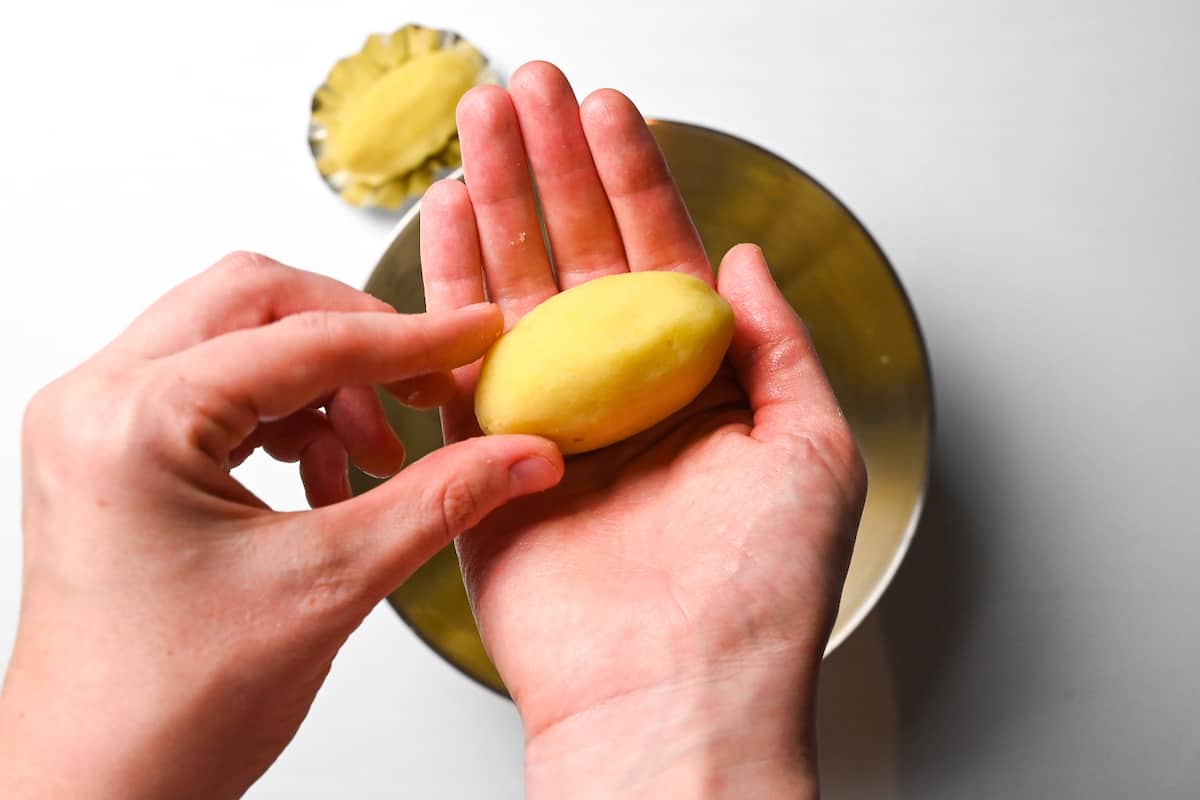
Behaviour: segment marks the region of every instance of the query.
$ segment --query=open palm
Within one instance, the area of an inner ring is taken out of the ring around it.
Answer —
[[[759,249],[745,244],[731,250],[722,263],[717,288],[735,310],[736,327],[727,365],[695,403],[662,424],[622,443],[568,460],[564,478],[556,489],[509,504],[459,540],[459,553],[483,639],[522,714],[530,739],[608,705],[668,686],[713,679],[724,671],[762,668],[774,674],[774,690],[791,693],[803,713],[833,618],[865,491],[865,475],[856,448],[800,321],[774,285]],[[430,309],[458,307],[489,298],[501,306],[509,326],[548,296],[598,276],[627,270],[677,269],[713,282],[713,270],[650,131],[631,101],[611,90],[596,92],[580,105],[560,71],[537,61],[516,72],[508,90],[484,86],[469,93],[458,109],[467,183],[441,182],[428,192],[422,210],[422,263]],[[479,435],[471,408],[477,364],[456,373],[458,395],[442,416],[447,442]],[[552,253],[544,248],[530,172],[544,213]]]

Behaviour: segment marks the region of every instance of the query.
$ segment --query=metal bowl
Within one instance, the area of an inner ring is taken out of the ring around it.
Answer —
[[[909,546],[923,502],[931,453],[932,399],[930,370],[917,321],[898,279],[879,247],[850,211],[827,190],[800,169],[768,151],[730,135],[690,124],[651,120],[651,128],[664,153],[714,265],[731,245],[748,240],[761,245],[779,285],[808,327],[865,458],[870,476],[869,492],[837,619],[825,655],[839,646],[871,610],[891,580]],[[504,688],[478,637],[453,548],[446,548],[390,597],[393,607],[424,641],[465,674],[503,694]],[[365,288],[406,313],[425,310],[419,259],[419,204],[404,215]],[[437,413],[410,410],[385,400],[391,420],[415,459],[442,444]],[[352,481],[359,492],[372,486],[371,479],[357,473]]]

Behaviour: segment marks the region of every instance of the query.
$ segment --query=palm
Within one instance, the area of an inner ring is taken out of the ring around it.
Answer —
[[[832,607],[806,599],[826,596],[812,587],[833,579],[823,565],[840,562],[844,554],[828,551],[840,541],[823,534],[845,525],[831,474],[820,463],[805,460],[805,450],[752,438],[751,414],[735,384],[725,378],[679,416],[629,444],[571,461],[558,488],[511,504],[461,540],[460,551],[474,594],[477,614],[491,652],[518,702],[535,689],[546,718],[526,720],[538,729],[574,711],[647,686],[687,677],[689,665],[706,666],[748,629],[780,642],[794,638],[798,653],[827,631]],[[642,652],[670,653],[672,661],[643,664],[622,654]]]
[[[559,487],[505,506],[458,542],[483,639],[533,731],[616,696],[686,676],[690,665],[710,663],[748,631],[802,654],[818,649],[832,621],[833,601],[806,602],[837,595],[813,585],[837,586],[848,555],[844,534],[856,517],[856,454],[800,326],[770,281],[757,250],[742,247],[728,256],[718,289],[732,302],[737,319],[730,364],[692,405],[654,428],[617,445],[570,459]],[[580,110],[564,78],[550,65],[532,64],[517,72],[509,94],[494,88],[472,92],[459,108],[468,189],[442,184],[428,195],[422,217],[422,258],[430,307],[463,305],[489,296],[503,307],[509,325],[550,294],[600,275],[632,269],[678,269],[712,281],[708,259],[646,125],[628,100],[610,91],[594,95]],[[477,434],[471,407],[475,370],[458,373],[459,396],[443,413],[449,440]],[[539,228],[526,161],[533,163],[557,273],[540,243],[519,234]],[[797,418],[811,422],[811,430],[793,430]],[[781,366],[796,373],[772,378]],[[524,701],[536,689],[536,705]]]

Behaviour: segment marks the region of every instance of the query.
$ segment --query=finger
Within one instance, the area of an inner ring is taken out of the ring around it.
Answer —
[[[367,580],[376,601],[392,591],[420,566],[454,538],[477,525],[488,514],[511,499],[547,489],[560,481],[564,467],[560,452],[551,442],[535,436],[488,436],[473,439],[433,451],[373,491],[319,512],[314,549],[358,565]]]
[[[422,273],[427,307],[431,310],[455,308],[481,300],[484,296],[483,271],[474,211],[466,187],[458,182],[444,181],[431,187],[422,203],[421,220]],[[454,372],[454,386],[451,399],[442,407],[441,420],[445,439],[448,443],[480,434],[474,415],[473,396],[478,367],[464,367]]]
[[[483,435],[475,415],[474,406],[474,393],[481,365],[479,362],[454,370],[455,389],[451,399],[441,407],[440,414],[444,440],[448,444]]]
[[[255,431],[234,448],[230,453],[228,459],[228,468],[232,469],[242,464],[261,444],[257,431]]]
[[[392,312],[388,304],[352,287],[325,276],[285,266],[259,254],[238,252],[223,258],[212,267],[171,290],[136,319],[114,342],[114,347],[149,359],[172,354],[227,332],[268,324],[291,314],[312,310]]]
[[[540,302],[557,291],[544,245],[526,155],[514,108],[507,92],[495,86],[479,86],[467,93],[459,103],[457,117],[467,187],[477,221],[480,247],[488,296],[500,305],[509,326]]]
[[[264,450],[275,459],[290,463],[300,461],[300,474],[310,506],[315,508],[336,503],[348,498],[351,493],[348,480],[348,458],[346,450],[325,415],[312,409],[303,409],[282,419],[261,425],[256,434]]]
[[[384,389],[402,404],[411,408],[426,409],[444,405],[452,399],[455,391],[455,383],[452,373],[441,371],[385,385]]]
[[[381,478],[393,475],[403,466],[405,455],[404,445],[388,423],[381,401],[373,388],[358,386],[339,389],[325,408],[330,426],[356,466],[367,474]]]
[[[474,211],[466,186],[456,180],[444,180],[436,183],[425,193],[420,210],[420,261],[427,309],[432,311],[458,308],[485,301],[482,261]]]
[[[688,273],[712,283],[712,272],[705,250],[663,156],[641,114],[629,99],[615,90],[598,90],[585,100],[581,109],[582,126],[599,175],[616,218],[630,269],[635,271],[653,269],[676,270]]]
[[[307,500],[312,509],[336,504],[352,497],[352,489],[349,483],[347,451],[331,431],[315,439],[301,456],[299,469]]]
[[[742,244],[731,249],[722,261],[718,274],[718,291],[731,303],[735,316],[735,330],[728,354],[754,411],[755,433],[769,436],[808,429],[817,420],[841,420],[840,409],[805,327],[774,282],[761,250],[753,245]]]
[[[554,66],[545,62],[532,62],[518,69],[510,81],[509,90],[517,115],[521,135],[530,160],[547,227],[558,285],[566,289],[594,277],[628,270],[618,228],[583,132],[578,101],[565,76]]]
[[[483,304],[452,311],[412,315],[369,313],[314,313],[293,315],[263,327],[226,334],[174,356],[167,374],[187,377],[181,388],[200,395],[187,404],[197,415],[186,420],[188,438],[211,456],[223,460],[260,422],[280,419],[303,407],[312,400],[343,386],[388,384],[411,377],[449,369],[478,360],[499,334],[503,320],[495,305]]]

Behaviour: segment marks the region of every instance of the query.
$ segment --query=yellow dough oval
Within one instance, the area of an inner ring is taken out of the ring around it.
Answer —
[[[702,280],[678,272],[646,271],[605,276],[559,293],[537,306],[496,342],[485,356],[475,396],[476,416],[485,434],[536,434],[554,440],[565,454],[579,453],[603,447],[643,431],[690,403],[715,376],[733,335],[734,315],[728,303]]]
[[[371,183],[381,183],[415,168],[431,154],[440,151],[456,132],[455,109],[459,100],[476,82],[484,63],[480,52],[463,41],[452,47],[410,60],[377,80],[360,95],[348,102],[337,133],[329,142],[330,155],[354,174]]]
[[[471,87],[482,84],[499,84],[501,80],[482,52],[455,32],[409,24],[389,34],[371,34],[358,52],[336,62],[313,97],[308,134],[309,146],[322,179],[344,200],[353,206],[400,209],[417,200],[433,182],[452,173],[462,162],[455,117],[456,104]]]

